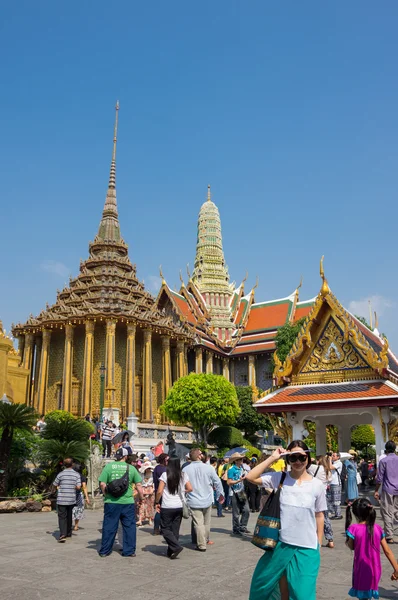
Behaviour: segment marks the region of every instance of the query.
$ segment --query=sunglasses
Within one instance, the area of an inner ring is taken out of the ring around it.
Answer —
[[[306,462],[307,460],[307,456],[302,454],[293,454],[288,457],[289,464],[290,463],[294,463],[298,461],[299,461],[302,463]]]

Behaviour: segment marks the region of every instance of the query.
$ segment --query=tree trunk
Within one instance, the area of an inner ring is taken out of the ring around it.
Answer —
[[[7,493],[8,475],[8,465],[10,456],[12,440],[13,435],[9,428],[6,427],[3,431],[2,436],[0,442],[0,499],[6,497]]]

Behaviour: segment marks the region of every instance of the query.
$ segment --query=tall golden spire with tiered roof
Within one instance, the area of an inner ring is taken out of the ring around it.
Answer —
[[[112,158],[111,162],[109,180],[105,203],[97,237],[103,240],[114,241],[120,241],[121,237],[118,216],[116,193],[116,157],[117,135],[118,122],[119,102],[117,102],[115,108],[115,119],[113,143]]]

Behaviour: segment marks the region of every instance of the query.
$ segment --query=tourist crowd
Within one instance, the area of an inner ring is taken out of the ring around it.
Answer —
[[[269,547],[260,559],[254,571],[249,600],[279,597],[283,600],[313,600],[316,596],[316,582],[320,565],[320,547],[325,536],[327,548],[334,548],[333,521],[343,519],[342,506],[346,504],[346,544],[354,552],[353,583],[348,595],[358,598],[377,598],[381,571],[380,550],[384,552],[393,569],[392,579],[398,579],[398,566],[389,544],[394,543],[393,523],[398,510],[398,458],[394,442],[387,442],[384,456],[379,460],[374,497],[380,504],[385,531],[375,522],[376,512],[371,500],[364,495],[374,466],[363,460],[357,465],[357,452],[342,453],[334,452],[312,460],[307,445],[301,441],[293,441],[286,450],[279,447],[270,455],[248,457],[235,451],[223,460],[208,456],[198,448],[191,449],[184,462],[175,456],[163,453],[163,443],[140,457],[135,453],[128,431],[113,432],[113,424],[105,422],[100,434],[105,456],[111,455],[113,447],[114,459],[106,463],[99,478],[100,488],[104,496],[104,515],[99,555],[104,558],[111,554],[117,536],[123,557],[135,557],[137,528],[146,523],[153,528],[153,535],[163,535],[167,545],[167,556],[174,561],[183,550],[179,537],[182,518],[191,519],[191,540],[198,552],[206,552],[213,543],[210,536],[212,508],[216,508],[218,519],[230,513],[232,517],[232,535],[251,536],[248,526],[250,512],[260,513],[252,541],[257,544],[262,535]],[[80,467],[65,457],[64,468],[54,481],[58,491],[59,543],[72,536],[72,526],[76,531],[84,514],[84,502],[89,503],[86,482]],[[278,506],[278,518],[270,517],[272,507]],[[357,521],[352,524],[352,513]]]

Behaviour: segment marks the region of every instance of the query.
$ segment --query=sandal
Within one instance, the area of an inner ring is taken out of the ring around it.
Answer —
[[[329,541],[326,545],[326,547],[330,548],[334,548],[334,543],[333,541]]]

